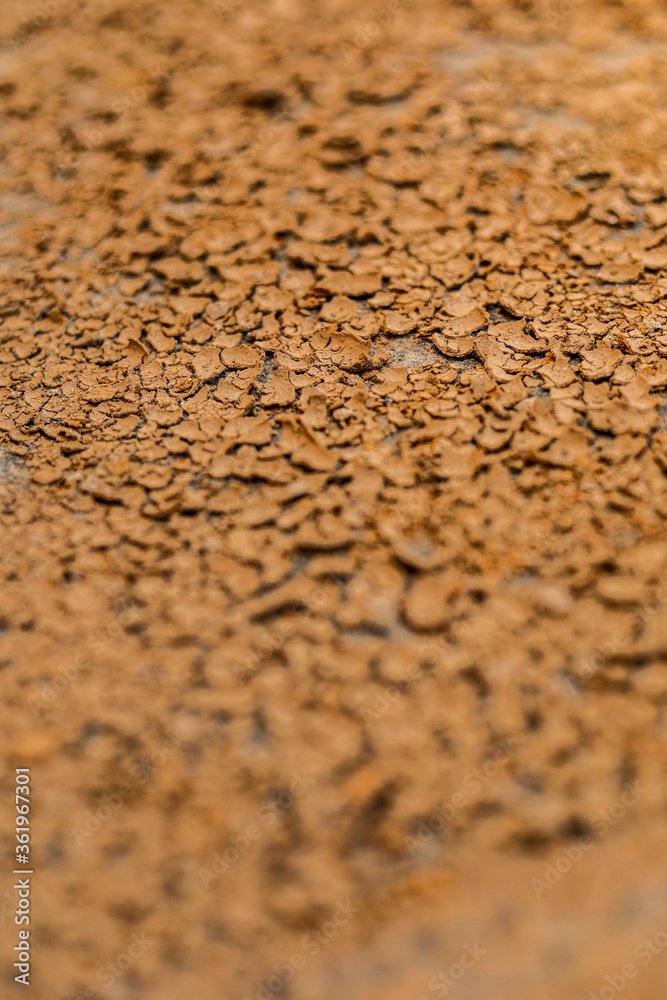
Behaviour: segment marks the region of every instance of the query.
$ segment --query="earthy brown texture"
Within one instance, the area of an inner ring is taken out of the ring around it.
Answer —
[[[33,998],[103,997],[107,1000],[414,1000],[452,994],[463,1000],[583,1000],[613,987],[627,962],[637,966],[623,1000],[656,1000],[667,981],[667,947],[643,961],[635,949],[667,925],[667,532],[667,131],[667,9],[657,0],[534,2],[330,2],[50,0],[41,7],[5,0],[0,85],[2,111],[0,396],[2,787],[4,886],[12,896],[14,766],[33,768]],[[15,926],[3,920],[2,996],[22,995],[12,968]],[[131,967],[105,982],[97,971],[126,952],[135,933],[151,942]],[[470,946],[484,953],[459,981],[438,980]]]

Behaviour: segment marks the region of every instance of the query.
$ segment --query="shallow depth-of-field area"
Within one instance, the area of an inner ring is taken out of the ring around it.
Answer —
[[[3,998],[22,995],[14,979],[14,768],[32,768],[32,994],[35,1000],[438,1000],[613,1000],[656,1000],[667,981],[667,266],[667,6],[657,0],[299,2],[294,0],[5,1],[0,56],[0,518],[2,594],[0,620]]]

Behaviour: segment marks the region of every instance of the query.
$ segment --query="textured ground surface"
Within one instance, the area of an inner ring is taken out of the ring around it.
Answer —
[[[335,1000],[435,1000],[523,1000],[656,999],[667,977],[667,588],[667,130],[667,9],[657,0],[431,3],[188,2],[50,0],[41,6],[4,0],[1,55],[0,415],[2,840],[5,873],[14,865],[13,767],[33,768],[33,998]],[[12,967],[15,927],[3,918],[2,996],[20,995]],[[124,958],[135,934],[142,943],[129,968]]]

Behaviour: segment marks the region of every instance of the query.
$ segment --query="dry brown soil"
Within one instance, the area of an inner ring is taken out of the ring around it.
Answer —
[[[88,0],[4,0],[0,63],[0,322],[1,625],[2,998],[138,1000],[539,1000],[657,1000],[667,980],[667,490],[667,5],[656,0],[298,2],[294,0]],[[32,768],[31,992],[13,981],[14,767]]]

